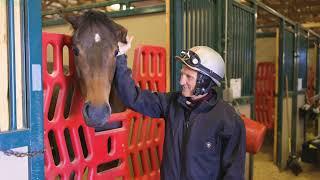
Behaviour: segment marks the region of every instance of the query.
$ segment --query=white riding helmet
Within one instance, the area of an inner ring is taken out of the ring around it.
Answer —
[[[179,56],[176,56],[176,59],[178,59],[187,66],[192,69],[208,76],[220,87],[221,86],[221,82],[224,77],[225,71],[225,64],[223,59],[220,55],[219,53],[209,47],[205,46],[196,46],[186,51],[184,49]]]

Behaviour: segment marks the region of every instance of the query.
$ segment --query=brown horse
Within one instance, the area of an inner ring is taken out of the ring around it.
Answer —
[[[96,130],[102,130],[115,128],[121,126],[119,123],[107,123],[108,118],[110,117],[111,111],[116,112],[122,112],[125,108],[115,95],[115,88],[112,88],[112,82],[115,70],[115,59],[118,49],[118,41],[126,43],[127,30],[126,29],[109,18],[105,13],[93,11],[88,11],[80,16],[65,16],[65,18],[72,26],[74,30],[72,38],[73,44],[73,51],[75,59],[75,63],[80,91],[85,101],[82,112],[85,120],[88,126],[96,128]]]

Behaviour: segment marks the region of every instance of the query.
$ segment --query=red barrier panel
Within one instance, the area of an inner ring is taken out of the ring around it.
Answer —
[[[251,119],[243,115],[241,116],[244,122],[246,130],[246,152],[250,153],[255,154],[260,151],[261,148],[263,144],[265,135],[266,133],[266,126]]]
[[[165,128],[164,120],[160,119],[156,119],[136,114],[136,118],[134,122],[134,126],[131,141],[129,145],[129,153],[133,163],[134,179],[149,179],[153,180],[160,179],[160,164],[162,157],[162,152],[164,136],[164,126]],[[142,89],[148,89],[152,91],[162,92],[166,92],[166,53],[165,48],[154,46],[140,46],[135,49],[133,67],[133,78]],[[139,123],[142,130],[139,138]],[[139,168],[141,165],[142,169]],[[140,156],[141,162],[139,159]]]
[[[313,68],[312,67],[308,67],[307,82],[307,87],[306,92],[307,98],[308,100],[315,95],[315,72]]]
[[[130,110],[124,112],[111,115],[110,122],[117,121],[122,121],[122,127],[115,129],[96,133],[92,128],[87,127],[83,119],[81,111],[83,104],[83,100],[80,95],[75,80],[73,56],[71,52],[71,38],[68,36],[56,34],[43,33],[42,43],[43,65],[44,109],[44,126],[45,130],[44,134],[45,152],[45,175],[46,179],[88,179],[92,180],[103,179],[118,179],[116,178],[130,179],[134,176],[137,179],[159,179],[159,166],[162,155],[162,144],[164,137],[164,121],[159,119],[153,120]],[[151,88],[157,86],[157,91],[165,91],[165,53],[164,49],[144,46],[138,51],[144,54],[148,54],[141,63],[147,63],[149,52],[159,52],[160,73],[155,73],[151,75],[139,74],[136,73],[133,75],[137,80],[142,88],[144,88],[143,83],[147,82]],[[63,60],[63,48],[65,45],[69,50],[69,59],[67,59],[69,66],[68,73],[64,73]],[[49,44],[53,47],[52,58],[52,63],[47,62],[50,57],[47,53],[47,48]],[[53,67],[53,71],[49,70],[51,64]],[[134,172],[129,171],[132,165]],[[70,101],[68,97],[72,97]],[[67,104],[71,104],[70,108]]]
[[[274,125],[275,113],[275,101],[274,97],[275,87],[275,68],[274,63],[264,62],[263,63],[259,63],[257,67],[256,79],[255,96],[255,105],[256,117],[257,121],[263,124],[269,129],[273,129]]]

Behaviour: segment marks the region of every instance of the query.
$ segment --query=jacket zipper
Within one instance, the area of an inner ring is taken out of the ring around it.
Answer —
[[[188,131],[190,125],[190,121],[188,119],[185,124],[186,126],[186,130]]]

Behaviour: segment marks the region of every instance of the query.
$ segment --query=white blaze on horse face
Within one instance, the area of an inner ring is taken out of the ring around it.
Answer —
[[[94,38],[96,43],[101,41],[101,38],[99,34],[97,33],[96,33]]]

